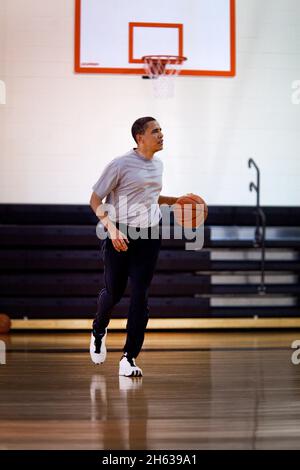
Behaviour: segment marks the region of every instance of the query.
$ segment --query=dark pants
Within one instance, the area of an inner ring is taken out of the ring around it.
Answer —
[[[97,311],[95,319],[93,323],[93,329],[96,334],[103,333],[109,323],[113,307],[120,301],[124,293],[129,277],[130,281],[131,293],[127,324],[127,339],[123,350],[130,356],[136,358],[141,350],[143,344],[145,331],[148,321],[149,310],[148,305],[148,292],[155,268],[159,253],[161,242],[161,236],[157,239],[150,238],[146,239],[139,238],[134,240],[128,235],[129,242],[127,251],[120,252],[116,251],[109,237],[103,243],[104,277],[104,283],[105,287],[99,292]],[[149,233],[149,229],[144,229]]]

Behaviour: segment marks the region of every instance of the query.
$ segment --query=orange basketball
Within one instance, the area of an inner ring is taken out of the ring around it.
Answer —
[[[0,334],[5,334],[9,332],[11,325],[11,321],[9,317],[5,314],[0,314]]]
[[[189,228],[196,228],[204,223],[208,215],[208,210],[207,206],[205,202],[200,196],[192,194],[188,194],[177,199],[176,203],[173,207],[174,217],[178,224],[184,227]]]

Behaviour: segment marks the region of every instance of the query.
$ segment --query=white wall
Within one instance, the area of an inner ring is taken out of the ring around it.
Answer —
[[[97,180],[105,164],[114,157],[128,150],[133,144],[130,134],[131,123],[138,117],[152,114],[161,122],[165,135],[165,149],[160,155],[165,163],[163,195],[179,195],[189,191],[201,194],[209,204],[253,204],[255,196],[248,189],[250,181],[256,174],[247,167],[248,158],[253,157],[262,169],[262,205],[300,205],[299,183],[300,179],[300,104],[292,104],[293,82],[300,79],[300,0],[237,0],[237,74],[236,78],[178,77],[175,98],[161,101],[153,98],[151,82],[137,76],[77,75],[73,73],[74,0],[0,0],[0,79],[5,81],[7,94],[6,105],[0,105],[0,203],[88,203],[93,183]]]

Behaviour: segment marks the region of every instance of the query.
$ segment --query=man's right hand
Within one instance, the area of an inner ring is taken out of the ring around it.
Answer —
[[[127,251],[128,247],[129,241],[125,235],[120,231],[117,228],[108,217],[108,212],[105,206],[102,201],[94,192],[91,199],[91,205],[96,215],[100,220],[109,233],[112,243],[117,252],[123,251]]]
[[[127,251],[128,249],[129,240],[127,238],[125,234],[124,234],[119,230],[116,227],[108,229],[109,233],[112,243],[117,252],[123,251]]]

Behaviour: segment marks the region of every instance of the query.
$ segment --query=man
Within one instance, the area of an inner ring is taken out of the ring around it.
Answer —
[[[143,117],[134,122],[132,129],[132,135],[138,146],[126,154],[113,160],[107,165],[99,179],[93,188],[90,204],[93,210],[98,216],[109,235],[103,243],[104,275],[104,287],[98,297],[97,311],[92,330],[90,346],[90,353],[92,361],[96,364],[104,363],[106,356],[106,348],[105,343],[111,312],[115,304],[119,302],[123,295],[130,277],[131,293],[127,324],[127,337],[119,367],[119,376],[142,376],[142,370],[136,365],[135,360],[142,348],[149,310],[148,305],[148,292],[155,268],[161,244],[161,237],[151,238],[151,229],[158,228],[161,216],[159,205],[166,204],[173,205],[178,198],[161,196],[163,164],[154,154],[163,149],[163,133],[158,122],[153,117]],[[112,221],[102,205],[105,196],[107,203],[112,204],[115,210],[116,224]],[[138,226],[144,237],[137,238],[130,236],[130,229],[137,230]],[[140,205],[138,217],[136,208]]]

